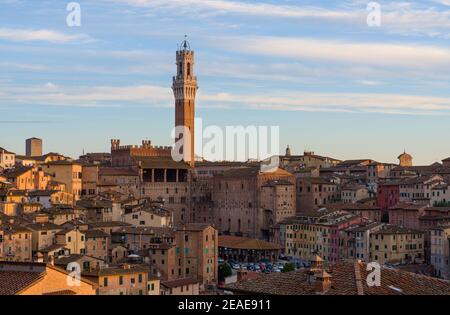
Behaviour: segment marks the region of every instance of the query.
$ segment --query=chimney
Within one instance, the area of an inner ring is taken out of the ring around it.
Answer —
[[[316,294],[324,294],[330,290],[332,282],[332,276],[324,270],[323,270],[315,274],[315,290]]]
[[[131,266],[130,264],[123,264],[123,266],[122,266],[124,270],[128,270],[132,267]]]
[[[41,263],[45,262],[43,261],[44,257],[42,253],[38,252],[36,256],[37,257],[36,262]]]

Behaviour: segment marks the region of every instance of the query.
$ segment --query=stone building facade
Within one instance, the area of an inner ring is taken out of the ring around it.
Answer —
[[[267,196],[262,197],[262,186],[271,181],[287,181],[291,183],[295,186],[295,177],[290,173],[282,169],[278,169],[273,172],[261,172],[259,167],[244,167],[230,170],[214,177],[212,198],[213,206],[213,215],[215,224],[222,233],[234,235],[268,239],[270,235],[271,223],[276,223],[276,218],[277,211],[272,211],[267,215],[265,210],[262,206],[262,199],[264,199],[265,204],[273,204],[273,201],[269,202]],[[285,198],[286,203],[292,204],[294,198],[290,194]],[[264,192],[270,194],[272,191],[266,189]],[[277,198],[272,192],[272,198]]]

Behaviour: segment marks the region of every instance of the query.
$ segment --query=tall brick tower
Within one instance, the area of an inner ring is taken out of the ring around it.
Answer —
[[[173,77],[173,83],[172,87],[175,99],[175,126],[186,126],[190,132],[190,137],[184,137],[182,154],[184,154],[184,161],[194,167],[194,128],[195,106],[195,98],[198,87],[197,84],[197,79],[194,75],[194,52],[191,48],[186,38],[181,44],[176,53],[177,75]],[[186,148],[190,148],[187,152]]]

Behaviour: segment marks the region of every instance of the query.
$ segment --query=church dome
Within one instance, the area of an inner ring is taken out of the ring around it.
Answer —
[[[412,156],[409,154],[405,152],[404,152],[398,156],[398,159],[412,159]]]

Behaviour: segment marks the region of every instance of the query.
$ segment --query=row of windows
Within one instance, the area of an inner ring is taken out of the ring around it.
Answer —
[[[103,286],[106,287],[109,285],[109,279],[108,277],[104,277],[103,280]],[[143,281],[143,276],[142,274],[138,274],[138,283],[142,283]],[[124,280],[123,276],[119,276],[119,285],[124,285]],[[130,281],[131,284],[135,284],[136,282],[135,278],[131,276]]]

